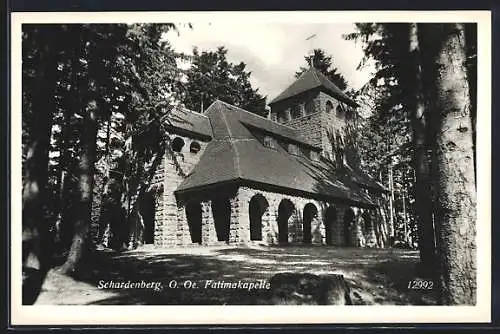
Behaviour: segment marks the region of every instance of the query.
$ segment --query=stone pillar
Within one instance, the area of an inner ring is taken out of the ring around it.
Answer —
[[[269,216],[268,220],[269,228],[267,236],[266,236],[268,244],[274,245],[279,244],[279,237],[278,216],[278,212],[279,204],[281,199],[273,197],[268,199],[269,205],[268,211],[269,209]]]
[[[245,224],[240,216],[240,210],[239,191],[237,191],[235,195],[229,199],[230,205],[230,215],[229,238],[229,244],[235,244],[242,243],[246,242],[250,240],[249,228],[245,228]]]
[[[294,213],[293,211],[290,217],[289,216],[288,225],[288,241],[291,243],[301,243],[303,240],[303,223],[302,219],[303,219],[301,211],[299,210],[296,202],[292,202],[295,208]]]
[[[373,210],[371,210],[366,213],[368,214],[370,219],[369,220],[365,220],[365,224],[367,224],[367,230],[365,234],[366,242],[366,246],[372,248],[377,246],[377,237],[375,232],[375,228],[376,218]]]
[[[154,229],[154,244],[157,246],[161,246],[162,242],[162,238],[163,218],[163,190],[155,196],[155,206]]]
[[[291,214],[288,219],[288,224],[287,222],[288,228],[288,243],[292,243],[298,241],[296,239],[298,227],[298,221],[297,223],[298,217],[298,212],[296,208],[295,209]]]
[[[164,214],[163,212],[164,223],[162,231],[162,236],[163,240],[162,244],[163,246],[172,247],[176,246],[177,242],[178,217],[178,212],[177,203],[172,202],[173,196],[164,196]]]
[[[211,205],[211,200],[201,201],[202,211],[202,245],[212,245],[216,243],[217,239]]]
[[[177,240],[177,245],[180,246],[184,246],[189,245],[192,243],[187,218],[185,207],[185,205],[179,203],[177,207],[177,230],[176,234]]]
[[[270,206],[268,206],[264,212],[262,216],[262,241],[266,244],[270,244],[273,242],[272,239],[271,215],[271,213]]]
[[[352,240],[354,241],[354,245],[358,247],[365,247],[366,241],[363,232],[364,219],[362,218],[363,210],[359,208],[353,207],[354,217],[351,230]]]

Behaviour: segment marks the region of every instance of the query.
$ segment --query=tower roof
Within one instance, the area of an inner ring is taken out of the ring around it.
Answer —
[[[341,101],[353,107],[357,106],[357,103],[350,98],[323,74],[316,68],[312,67],[300,75],[298,79],[294,82],[286,89],[269,103],[270,105],[307,91],[317,88],[322,88]]]

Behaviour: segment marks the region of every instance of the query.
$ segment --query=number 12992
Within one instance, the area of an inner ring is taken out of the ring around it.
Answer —
[[[430,280],[410,280],[408,283],[408,289],[419,290],[429,290],[433,289],[434,282]]]

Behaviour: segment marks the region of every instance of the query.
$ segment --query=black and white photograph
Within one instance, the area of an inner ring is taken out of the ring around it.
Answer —
[[[12,260],[12,299],[19,319],[37,315],[37,307],[56,306],[58,311],[47,318],[82,322],[105,318],[108,309],[123,322],[152,321],[153,313],[143,306],[171,306],[169,315],[160,315],[158,322],[206,322],[208,312],[221,306],[229,319],[238,306],[245,306],[247,322],[356,322],[385,321],[468,322],[490,319],[490,113],[490,16],[489,12],[380,14],[330,12],[260,12],[123,14],[93,13],[66,16],[62,13],[15,13],[12,19]],[[177,306],[204,306],[187,312],[173,313]],[[218,310],[213,321],[225,322]],[[110,307],[136,306],[135,311]]]

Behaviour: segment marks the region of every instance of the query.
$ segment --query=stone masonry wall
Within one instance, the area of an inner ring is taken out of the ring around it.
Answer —
[[[183,180],[185,176],[191,171],[198,162],[205,149],[208,142],[188,137],[175,134],[168,134],[171,140],[179,136],[185,142],[180,152],[174,152],[169,150],[165,155],[161,164],[155,174],[154,179],[156,186],[160,186],[161,190],[156,199],[155,228],[154,241],[155,245],[163,247],[179,245],[178,239],[184,238],[188,232],[187,219],[179,219],[179,210],[174,192]],[[190,152],[190,144],[195,141],[200,144],[201,149],[196,153]]]
[[[352,122],[346,117],[344,112],[337,112],[337,108],[340,102],[327,94],[320,92],[317,100],[321,107],[322,113],[322,142],[323,148],[325,152],[332,152],[332,145],[330,140],[328,136],[330,132],[331,133],[335,133],[338,131],[343,134],[345,128],[348,123]],[[329,100],[332,103],[333,107],[328,113],[326,105]]]
[[[311,91],[279,102],[272,106],[271,115],[271,119],[277,119],[275,115],[279,112],[285,111],[288,120],[282,124],[299,129],[305,134],[307,134],[306,138],[310,144],[314,145],[321,146],[322,141],[321,124],[322,120],[320,110],[318,109],[319,105],[315,102],[319,93],[316,91]],[[290,110],[291,106],[298,104],[301,111],[302,117],[293,119],[291,119]],[[314,112],[306,113],[306,103],[309,101],[313,101],[314,105]]]
[[[332,150],[332,146],[328,135],[329,131],[334,133],[338,130],[342,130],[350,120],[347,119],[344,112],[338,113],[336,108],[340,103],[337,99],[323,92],[312,91],[293,97],[277,103],[272,107],[271,114],[271,118],[277,120],[276,114],[281,111],[285,111],[288,119],[284,124],[297,129],[300,129],[303,134],[307,134],[306,137],[309,143],[315,145],[322,147],[324,156],[334,158],[331,154]],[[290,113],[290,108],[295,105],[299,105],[302,117],[292,119]],[[313,104],[313,111],[306,112],[306,105],[310,100]],[[326,105],[329,100],[332,104],[332,109],[328,112]]]

